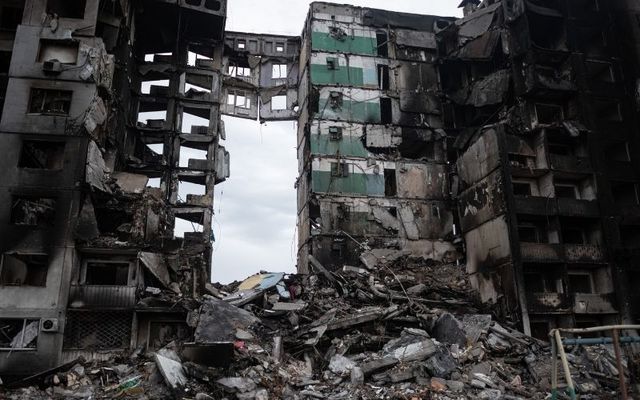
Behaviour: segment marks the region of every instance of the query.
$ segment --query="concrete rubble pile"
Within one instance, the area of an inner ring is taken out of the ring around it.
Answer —
[[[145,353],[142,349],[101,362],[77,360],[41,374],[7,385],[6,399],[114,398],[243,399],[524,399],[545,399],[551,391],[551,354],[548,344],[523,334],[486,314],[472,294],[463,266],[438,264],[397,252],[381,253],[375,250],[363,253],[361,267],[345,266],[341,271],[330,272],[313,259],[315,274],[301,275],[262,272],[240,283],[207,286],[208,292],[188,315],[187,322],[193,329],[192,341],[175,341],[158,351]],[[615,392],[618,382],[613,351],[603,346],[566,347],[577,390],[583,398],[609,398]],[[159,293],[178,302],[179,296]]]

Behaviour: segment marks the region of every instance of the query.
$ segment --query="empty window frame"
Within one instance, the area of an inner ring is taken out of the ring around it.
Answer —
[[[129,284],[129,279],[130,263],[122,261],[90,260],[84,262],[84,275],[83,282],[87,285],[92,285],[121,286],[125,286]]]
[[[615,71],[612,63],[604,61],[594,60],[587,60],[585,63],[588,79],[589,82],[613,83],[617,82],[616,81]]]
[[[222,6],[221,7],[221,2],[217,0],[205,0],[204,5],[205,8],[212,11],[220,11]]]
[[[631,162],[629,149],[628,142],[616,142],[614,143],[610,143],[605,149],[605,154],[606,160],[612,161],[625,162]]]
[[[376,34],[377,54],[381,57],[388,57],[389,52],[388,51],[388,36],[386,32],[384,31],[377,31]]]
[[[579,189],[577,184],[573,183],[565,182],[556,182],[554,184],[555,198],[562,198],[579,199],[581,198]]]
[[[235,65],[229,65],[228,70],[228,74],[233,77],[251,77],[251,68],[247,67],[243,67]]]
[[[70,111],[72,95],[72,91],[57,90],[49,89],[32,88],[31,91],[28,112],[33,114],[54,115],[68,115]]]
[[[286,79],[288,76],[288,68],[287,64],[273,64],[272,67],[272,79]]]
[[[379,65],[377,66],[378,74],[378,86],[380,90],[389,90],[390,88],[390,83],[389,66],[387,65]]]
[[[527,293],[562,293],[563,291],[560,268],[554,268],[560,266],[553,265],[525,264],[523,266],[524,270],[525,289]]]
[[[613,100],[597,100],[593,103],[595,107],[596,114],[596,118],[602,121],[609,122],[619,122],[623,121],[622,108],[620,102]]]
[[[396,169],[384,169],[385,196],[397,196],[397,190]]]
[[[38,337],[40,329],[40,321],[36,319],[19,319],[0,319],[0,350],[5,351],[28,350],[35,351],[37,348]]]
[[[236,92],[230,91],[227,96],[227,104],[240,108],[247,109],[251,109],[251,98],[247,97],[245,92]]]
[[[338,141],[342,139],[343,135],[343,128],[341,127],[336,126],[333,126],[329,127],[329,139],[332,141]]]
[[[518,233],[520,242],[537,243],[543,243],[542,236],[539,226],[533,223],[524,221],[518,223]]]
[[[246,48],[246,40],[242,39],[238,39],[236,43],[236,48],[240,50],[245,50]]]
[[[79,43],[69,40],[59,40],[41,39],[40,41],[37,62],[53,61],[57,61],[63,64],[75,65],[77,62],[79,47]]]
[[[278,96],[273,96],[271,99],[271,110],[273,111],[282,110],[286,110],[287,108],[287,96],[285,95],[276,95]]]
[[[0,30],[15,31],[22,20],[23,8],[6,5],[2,5],[0,8]]]
[[[277,42],[275,46],[275,51],[278,53],[284,53],[285,51],[285,44],[282,42]]]
[[[575,226],[563,226],[561,230],[562,235],[563,243],[568,244],[576,244],[583,245],[588,243],[587,233],[583,228]]]
[[[393,121],[392,102],[391,98],[381,98],[380,100],[381,118],[381,123],[384,124],[391,124]]]
[[[530,196],[532,195],[531,184],[528,182],[512,180],[512,186],[514,195],[519,196]]]
[[[640,204],[640,197],[638,194],[638,184],[631,182],[611,181],[611,188],[613,199],[615,204],[622,206],[635,206]]]
[[[53,226],[55,219],[56,200],[52,198],[43,198],[32,196],[15,196],[12,198],[11,211],[11,223],[15,225],[38,226]]]
[[[46,13],[52,15],[54,14],[62,18],[67,18],[80,19],[84,18],[86,5],[86,0],[47,0]]]
[[[64,156],[65,142],[58,142],[34,140],[23,140],[18,166],[20,168],[46,169],[49,170],[62,170],[64,163]]]
[[[348,177],[349,175],[349,171],[348,164],[345,162],[332,162],[331,165],[331,176],[334,177]]]
[[[586,294],[594,293],[594,285],[593,278],[592,274],[586,271],[582,272],[570,271],[568,273],[568,284],[570,293],[588,293]]]
[[[553,104],[548,104],[536,103],[534,107],[536,119],[539,124],[552,124],[557,123],[563,120],[564,116],[563,109],[561,105]]]
[[[327,69],[330,70],[337,70],[339,69],[339,65],[338,58],[332,57],[327,57],[326,60]]]
[[[7,286],[22,286],[45,287],[47,278],[49,262],[46,254],[5,253],[2,257],[2,261],[0,275],[0,285]]]

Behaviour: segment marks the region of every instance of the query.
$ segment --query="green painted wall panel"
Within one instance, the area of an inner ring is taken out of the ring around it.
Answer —
[[[349,36],[342,40],[337,40],[328,33],[320,32],[312,32],[312,50],[325,51],[337,51],[358,54],[373,55],[377,55],[377,43],[376,38],[362,37],[355,36],[353,37]]]
[[[316,114],[316,119],[339,119],[356,122],[377,123],[381,123],[381,113],[379,100],[373,101],[356,101],[343,97],[343,103],[340,108],[332,109],[327,103],[329,99],[320,99],[319,109],[320,113]]]
[[[369,195],[375,195],[384,196],[384,177],[380,174],[361,174],[351,173],[346,177],[332,177],[330,171],[312,171],[312,188],[314,192],[354,194]]]
[[[329,135],[320,134],[320,135],[311,133],[310,140],[311,151],[313,154],[332,155],[337,155],[338,153],[343,156],[367,157],[368,153],[364,146],[360,137],[352,136],[343,136],[341,140],[331,140]]]
[[[315,64],[311,64],[311,79],[313,84],[338,84],[360,86],[364,85],[364,71],[360,68],[343,66],[339,66],[337,70],[331,70],[327,68],[327,65]]]

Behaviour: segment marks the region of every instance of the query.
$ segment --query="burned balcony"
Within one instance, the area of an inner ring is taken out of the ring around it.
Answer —
[[[524,289],[527,294],[527,307],[531,313],[565,313],[570,310],[571,304],[568,297],[565,292],[565,286],[563,278],[564,264],[554,264],[524,263],[522,267],[524,275]]]
[[[568,288],[572,296],[573,310],[576,314],[601,314],[616,313],[614,287],[610,269],[608,265],[590,264],[577,264],[572,266],[567,272]]]
[[[82,262],[78,279],[72,284],[69,296],[69,307],[75,309],[125,309],[133,307],[136,302],[136,296],[138,273],[136,265],[125,257],[114,254],[109,257],[103,255],[86,258]]]
[[[566,21],[563,15],[564,10],[558,9],[561,2],[545,0],[533,0],[527,2],[527,17],[531,43],[534,48],[546,51],[567,51],[567,30]]]
[[[605,259],[604,249],[598,245],[560,244],[550,244],[528,243],[522,242],[520,246],[522,260],[526,262],[548,263],[559,262],[603,262]]]

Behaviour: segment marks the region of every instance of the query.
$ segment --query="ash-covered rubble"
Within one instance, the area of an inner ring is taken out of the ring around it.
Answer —
[[[174,342],[154,353],[143,354],[141,350],[100,362],[77,361],[10,385],[4,396],[9,399],[115,398],[246,399],[544,399],[551,395],[551,353],[547,343],[525,335],[496,320],[476,301],[462,265],[436,263],[397,252],[368,251],[363,254],[361,266],[346,266],[340,271],[329,271],[313,259],[315,274],[305,275],[260,272],[241,283],[207,285],[208,293],[188,316],[188,322],[194,330],[191,342]],[[603,346],[574,346],[566,349],[580,398],[614,398],[618,380],[613,351]]]

